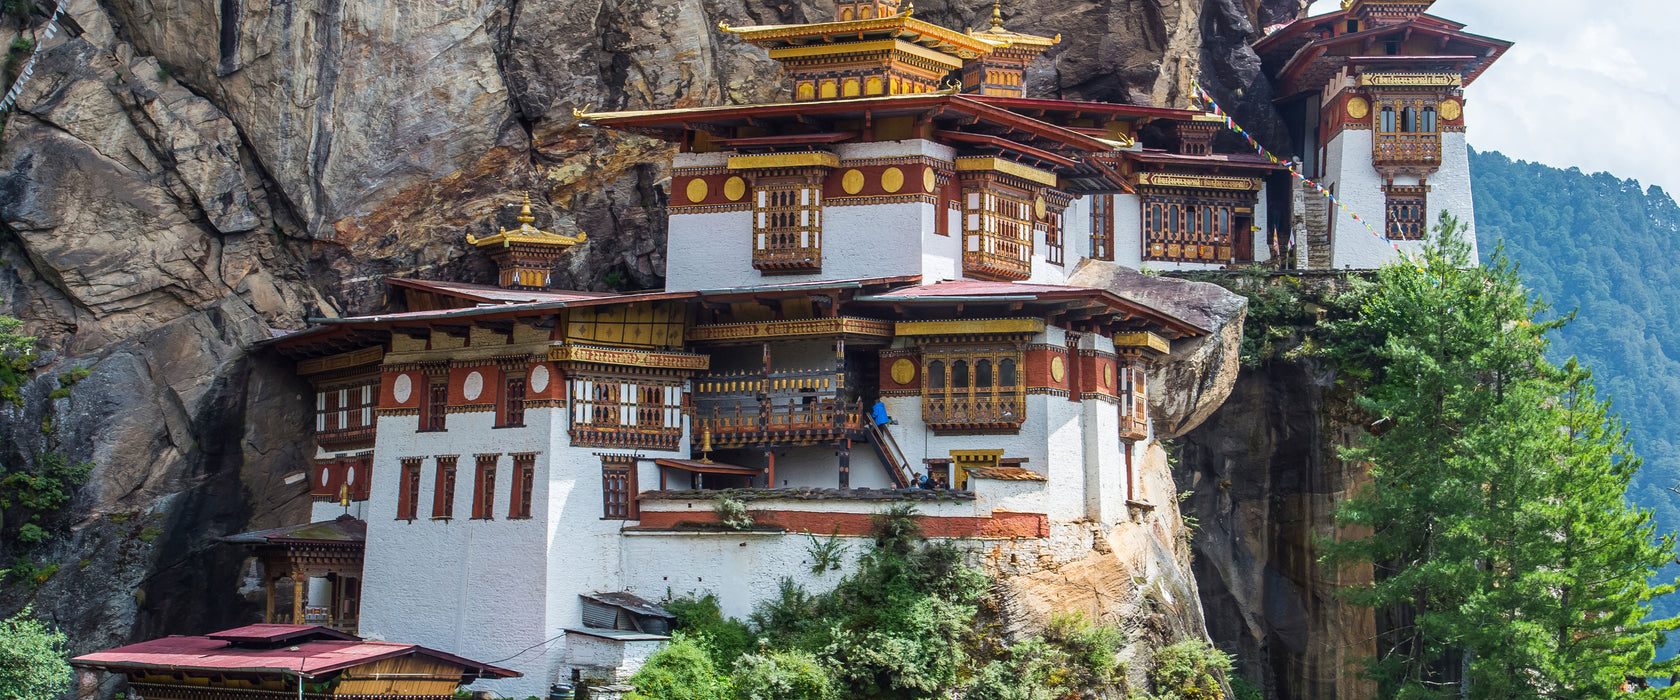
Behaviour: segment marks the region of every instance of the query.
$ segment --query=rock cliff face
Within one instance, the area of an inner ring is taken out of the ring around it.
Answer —
[[[310,317],[375,311],[388,274],[489,282],[493,271],[462,239],[508,223],[505,205],[531,193],[544,229],[588,232],[589,240],[555,276],[555,286],[588,289],[657,287],[662,280],[667,151],[661,143],[579,128],[571,110],[666,107],[775,99],[784,89],[774,66],[756,50],[714,31],[720,19],[739,25],[828,18],[828,3],[748,0],[478,0],[358,2],[339,0],[74,0],[64,34],[49,40],[0,142],[0,311],[24,319],[44,351],[20,407],[6,407],[0,460],[19,466],[50,450],[96,466],[60,525],[68,533],[38,546],[0,543],[0,555],[62,564],[39,587],[11,584],[0,595],[6,612],[31,601],[70,632],[77,652],[167,633],[203,631],[250,615],[238,596],[239,554],[214,544],[214,536],[302,519],[308,501],[294,477],[306,468],[303,392],[285,368],[245,351],[273,328],[299,328]],[[1030,75],[1034,92],[1066,97],[1181,105],[1193,72],[1257,129],[1274,122],[1248,41],[1260,27],[1299,14],[1305,0],[1015,0],[1002,5],[1010,28],[1064,37]],[[950,26],[979,26],[990,7],[933,1],[917,6],[920,16]],[[1208,402],[1193,396],[1171,411],[1178,431],[1207,414]],[[0,20],[0,39],[35,38],[39,20]],[[62,398],[48,397],[73,367],[91,371]]]

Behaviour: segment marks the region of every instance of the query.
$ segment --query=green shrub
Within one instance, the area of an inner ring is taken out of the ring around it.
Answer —
[[[632,700],[727,700],[727,681],[719,676],[707,650],[694,638],[678,632],[666,646],[648,658],[647,662],[628,680],[637,690],[631,696]]]
[[[753,522],[744,503],[740,500],[726,495],[719,497],[713,508],[723,525],[727,528],[735,530],[743,530],[752,526]]]
[[[1117,655],[1124,635],[1117,629],[1090,623],[1081,613],[1055,613],[1043,636],[1030,638],[1006,648],[1000,658],[985,665],[970,683],[964,700],[1058,700],[1076,698],[1104,698],[1116,696],[1121,677]]]
[[[963,697],[967,700],[1058,700],[1066,691],[1052,680],[1058,668],[1066,662],[1066,655],[1036,636],[1013,645],[1005,651],[1005,658],[995,660],[982,667],[970,683]]]
[[[1230,675],[1229,680],[1234,700],[1265,700],[1263,691],[1241,675]]]
[[[829,700],[835,697],[833,682],[819,659],[811,653],[800,651],[788,651],[743,655],[735,662],[731,685],[734,700]]]
[[[1160,649],[1155,655],[1155,665],[1147,675],[1155,687],[1156,696],[1162,700],[1223,700],[1225,693],[1220,680],[1232,670],[1230,657],[1201,639],[1188,639]]]
[[[707,650],[716,668],[722,669],[731,667],[739,657],[754,645],[754,637],[747,625],[739,620],[723,617],[716,595],[709,592],[697,597],[691,595],[672,599],[664,603],[663,607],[675,616],[672,624],[673,630],[681,632],[693,638]]]
[[[67,661],[66,636],[34,618],[32,608],[26,607],[14,616],[0,623],[0,697],[28,700],[50,700],[71,689],[72,670]]]
[[[27,523],[19,528],[16,538],[19,543],[26,544],[36,544],[44,541],[48,538],[48,534],[44,529],[33,523]]]

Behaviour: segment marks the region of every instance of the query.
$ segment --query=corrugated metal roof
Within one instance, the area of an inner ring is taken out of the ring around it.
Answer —
[[[673,615],[658,605],[627,592],[605,592],[607,593],[580,594],[581,597],[603,604],[624,609],[639,615],[675,619]]]
[[[333,520],[281,527],[232,535],[220,538],[224,542],[238,544],[264,544],[280,542],[311,541],[357,543],[364,542],[366,535],[366,522],[345,514]]]

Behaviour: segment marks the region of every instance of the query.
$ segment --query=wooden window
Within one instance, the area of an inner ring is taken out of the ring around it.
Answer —
[[[1129,441],[1144,440],[1147,436],[1147,422],[1146,379],[1145,374],[1135,360],[1121,362],[1119,366],[1120,414],[1120,425],[1121,439]]]
[[[432,379],[428,384],[426,399],[423,409],[421,431],[446,431],[446,420],[448,397],[448,383],[446,379]]]
[[[761,179],[753,184],[753,265],[757,270],[776,272],[821,270],[822,209],[823,205],[821,174],[813,174],[796,178]]]
[[[515,454],[513,458],[514,476],[508,516],[509,519],[523,519],[531,517],[534,484],[535,454]]]
[[[963,185],[963,246],[964,275],[975,278],[997,280],[1023,280],[1030,277],[1033,247],[1033,207],[1030,190],[1003,181],[1002,176],[987,175],[965,181]]]
[[[1389,192],[1386,201],[1386,227],[1388,238],[1395,240],[1424,240],[1427,229],[1425,221],[1426,199],[1422,191],[1408,192]],[[1423,188],[1405,188],[1409,190]]]
[[[1434,133],[1438,132],[1437,114],[1435,108],[1433,106],[1422,109],[1422,121],[1420,131],[1426,133]]]
[[[1145,260],[1218,264],[1251,260],[1253,256],[1252,243],[1243,244],[1249,237],[1237,233],[1238,207],[1252,207],[1255,202],[1246,197],[1222,197],[1204,193],[1179,190],[1156,190],[1143,194],[1142,217]]]
[[[401,462],[401,479],[399,495],[397,519],[408,520],[412,521],[416,518],[421,474],[421,458],[403,458]]]
[[[457,456],[442,456],[437,458],[437,471],[434,492],[434,500],[432,514],[432,519],[448,519],[453,517],[453,509],[457,476]]]
[[[1044,234],[1046,260],[1049,264],[1064,265],[1064,245],[1062,235],[1062,211],[1048,210],[1040,225]]]
[[[933,430],[974,430],[994,432],[1015,432],[1024,420],[1024,382],[1020,382],[1019,369],[1023,363],[1024,349],[1017,345],[947,345],[942,343],[923,346],[923,421]]]
[[[603,487],[604,519],[633,519],[637,517],[634,499],[636,484],[635,463],[633,458],[618,456],[603,456]]]
[[[499,455],[478,455],[476,459],[476,468],[474,480],[474,494],[472,519],[492,519],[494,510],[494,499],[496,475],[496,466]]]
[[[500,404],[501,421],[498,427],[519,427],[524,425],[524,421],[526,390],[526,377],[522,374],[511,374],[505,376],[502,383],[502,394]]]
[[[1112,261],[1114,257],[1114,200],[1112,194],[1093,195],[1091,231],[1091,248],[1090,257],[1099,260]]]
[[[673,381],[652,381],[648,378],[631,378],[606,375],[574,374],[571,381],[571,434],[574,445],[676,450],[683,431],[681,385]]]
[[[1380,113],[1380,121],[1379,128],[1382,133],[1394,133],[1396,130],[1396,114],[1394,108],[1390,106],[1384,106]]]

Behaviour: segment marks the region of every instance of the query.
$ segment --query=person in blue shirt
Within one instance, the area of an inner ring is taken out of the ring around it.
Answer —
[[[873,420],[877,426],[884,426],[896,423],[889,416],[886,407],[882,401],[878,400],[874,405],[872,411]]]

